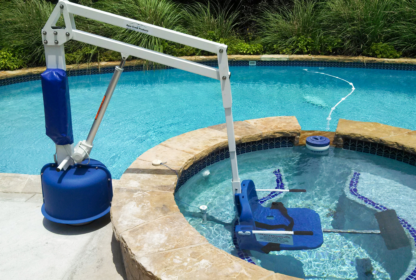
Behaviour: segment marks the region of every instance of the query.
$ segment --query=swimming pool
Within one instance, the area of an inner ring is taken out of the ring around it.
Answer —
[[[350,189],[350,181],[360,179],[357,188],[360,195],[375,202],[378,206],[396,210],[398,216],[407,221],[406,228],[409,239],[416,222],[414,200],[416,196],[416,172],[415,167],[393,160],[373,155],[331,148],[328,156],[317,156],[309,154],[304,146],[260,151],[239,155],[240,179],[253,179],[257,189],[276,188],[276,174],[272,173],[278,169],[286,188],[305,188],[307,193],[293,193],[281,194],[270,201],[281,201],[289,208],[309,208],[317,211],[320,216],[323,228],[370,230],[379,229],[374,215],[377,211],[375,207],[362,202]],[[394,250],[387,250],[382,237],[378,235],[324,234],[324,245],[316,250],[274,252],[267,255],[262,253],[251,251],[250,259],[264,268],[295,277],[321,279],[404,279],[414,271],[416,266],[416,252],[414,245]],[[175,194],[176,201],[187,220],[194,227],[215,246],[236,256],[240,254],[233,242],[233,221],[235,217],[234,205],[229,181],[231,172],[228,158],[207,168],[210,172],[210,176],[203,176],[204,170],[190,178]],[[208,221],[203,224],[199,209],[199,205],[208,205]],[[258,192],[259,198],[266,196],[269,192]]]
[[[303,130],[326,130],[328,113],[334,105],[351,92],[351,85],[344,81],[319,73],[324,73],[344,79],[354,85],[355,91],[336,108],[332,115],[330,130],[334,131],[339,118],[363,121],[372,121],[415,130],[416,125],[411,117],[415,114],[416,78],[415,72],[411,71],[346,68],[323,68],[256,66],[258,67],[231,67],[234,117],[235,121],[273,116],[296,116]],[[112,173],[114,178],[119,178],[127,167],[143,152],[165,140],[188,131],[225,122],[220,91],[218,81],[177,70],[160,70],[154,71],[123,73],[96,138],[91,156],[105,163]],[[38,174],[43,164],[53,161],[54,144],[45,134],[43,105],[40,81],[33,81],[0,87],[0,152],[2,156],[0,163],[0,172],[34,174]],[[111,74],[69,77],[70,85],[73,125],[75,143],[86,138],[99,105],[111,78]]]

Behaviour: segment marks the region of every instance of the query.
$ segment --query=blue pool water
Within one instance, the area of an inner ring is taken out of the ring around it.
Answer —
[[[127,167],[143,152],[169,138],[196,129],[225,122],[222,104],[220,88],[218,81],[177,70],[160,70],[143,72],[129,72],[123,73],[95,140],[91,156],[101,161],[107,165],[115,178],[119,178]],[[344,81],[325,75],[304,71],[305,67],[231,67],[234,117],[235,121],[273,116],[296,116],[303,130],[326,130],[327,117],[332,107],[351,91],[351,86]],[[308,68],[309,71],[321,72],[342,78],[354,84],[356,90],[338,106],[332,115],[330,130],[334,132],[339,118],[343,118],[362,121],[372,121],[415,130],[416,124],[413,117],[416,110],[416,73],[411,71],[333,68]],[[33,81],[0,87],[0,172],[37,174],[44,164],[53,161],[54,144],[45,134],[43,105],[40,81]],[[75,143],[86,138],[100,103],[110,80],[111,74],[69,77],[70,85],[74,137]]]
[[[374,214],[379,210],[354,196],[350,189],[350,182],[355,174],[360,173],[357,188],[359,194],[389,209],[395,209],[398,215],[410,225],[405,231],[410,240],[411,246],[388,251],[381,235],[344,234],[324,233],[324,244],[318,249],[310,250],[274,252],[267,254],[251,251],[251,258],[256,264],[273,271],[297,277],[311,279],[403,279],[416,272],[416,252],[412,236],[416,223],[416,206],[414,202],[416,198],[416,167],[378,156],[351,151],[331,148],[328,156],[320,156],[310,155],[305,147],[294,147],[248,153],[239,156],[240,180],[251,179],[256,183],[256,189],[276,188],[276,176],[272,173],[279,168],[286,189],[303,188],[307,193],[291,193],[281,194],[269,201],[267,205],[274,201],[281,201],[288,208],[311,208],[320,215],[322,228],[335,229],[379,230]],[[187,220],[194,227],[215,246],[238,257],[238,251],[235,247],[232,238],[235,213],[230,181],[231,172],[230,163],[228,159],[207,167],[211,174],[203,177],[204,170],[190,178],[175,194],[176,201]],[[199,209],[200,205],[208,205],[207,222],[203,223]],[[266,196],[270,193],[258,191],[259,199]]]

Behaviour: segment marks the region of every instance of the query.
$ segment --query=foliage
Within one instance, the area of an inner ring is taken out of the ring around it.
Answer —
[[[308,53],[317,49],[316,44],[319,41],[317,37],[320,35],[319,28],[319,16],[317,8],[317,2],[313,0],[312,1],[302,0],[295,0],[293,8],[291,8],[284,6],[277,10],[268,8],[264,8],[261,15],[257,20],[259,31],[260,42],[268,47],[269,50],[285,53]]]
[[[223,0],[125,0],[121,1],[109,0],[70,0],[77,3],[174,30],[228,45],[228,54],[255,54],[272,53],[295,54],[326,54],[365,55],[379,57],[397,58],[403,55],[416,57],[416,0]],[[26,66],[45,65],[44,52],[40,31],[51,14],[57,0],[0,0],[0,69],[15,69]],[[207,55],[210,53],[176,43],[156,38],[146,34],[132,31],[76,16],[77,29],[176,56]],[[120,53],[77,42],[71,41],[65,44],[66,59],[68,64],[96,61],[111,61],[120,59]],[[63,26],[63,21],[59,20],[57,24]]]
[[[416,1],[408,0],[404,0],[404,3],[396,11],[398,20],[393,24],[391,28],[392,34],[390,41],[390,43],[396,47],[396,49],[402,50],[405,55],[412,56],[416,56]]]
[[[343,41],[342,53],[350,55],[359,55],[365,50],[371,47],[373,43],[384,42],[388,40],[391,33],[391,27],[398,19],[396,10],[400,8],[405,1],[399,0],[328,0],[323,7],[322,16],[322,28],[326,34],[339,38]]]
[[[381,43],[373,43],[370,48],[366,51],[363,53],[366,55],[381,58],[397,58],[401,57],[402,53],[395,50],[395,48],[391,45],[387,43],[383,43],[379,42]]]
[[[16,55],[14,54],[9,50],[5,49],[1,49],[0,52],[0,70],[15,70],[24,67],[25,65],[24,61]]]
[[[19,50],[26,55],[22,58],[32,65],[44,63],[44,50],[41,37],[40,32],[50,15],[54,7],[52,4],[42,0],[12,0],[6,2],[0,6],[0,31],[0,39],[1,41],[0,46],[6,46],[15,50]]]
[[[263,46],[260,44],[253,43],[251,44],[243,42],[241,42],[237,44],[236,45],[232,44],[229,45],[228,54],[232,55],[233,54],[253,55],[257,54],[261,54],[263,51]]]
[[[239,11],[238,7],[233,10],[231,8],[232,1],[225,1],[224,3],[214,2],[205,4],[197,2],[193,4],[186,6],[183,12],[184,26],[189,34],[217,42],[221,39],[225,40],[233,38],[236,34],[235,30],[238,25],[238,20]]]

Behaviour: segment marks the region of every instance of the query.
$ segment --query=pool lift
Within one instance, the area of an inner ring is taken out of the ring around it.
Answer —
[[[260,206],[253,180],[246,180],[241,183],[238,174],[237,158],[232,111],[232,101],[229,69],[226,45],[210,41],[157,26],[80,5],[64,0],[60,0],[57,4],[41,32],[44,45],[47,69],[41,76],[45,112],[46,134],[56,143],[55,163],[46,164],[41,171],[41,178],[44,203],[42,207],[42,212],[46,219],[59,223],[78,225],[88,223],[105,215],[110,211],[112,195],[112,185],[111,174],[103,163],[90,158],[93,142],[128,57],[133,56],[183,70],[220,81],[223,105],[225,112],[229,151],[232,171],[232,189],[238,214],[235,231],[240,248],[255,250],[267,253],[271,251],[286,250],[313,249],[323,244],[323,234],[319,216],[314,210],[303,208],[285,208],[281,202],[273,202],[270,208]],[[115,70],[86,140],[80,141],[74,148],[68,80],[66,69],[64,43],[73,40],[120,52],[122,60]],[[84,17],[196,48],[217,54],[218,69],[164,54],[76,29],[74,15]],[[56,23],[62,14],[66,27],[57,27]],[[288,192],[301,192],[304,190],[291,190]],[[270,191],[288,191],[271,189]]]

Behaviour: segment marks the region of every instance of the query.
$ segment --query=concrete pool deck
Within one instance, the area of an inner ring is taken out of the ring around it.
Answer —
[[[109,215],[102,218],[86,226],[78,227],[56,224],[44,219],[41,213],[42,199],[40,180],[40,175],[0,174],[0,279],[22,280],[27,279],[59,280],[94,279],[108,279],[121,280],[126,279],[119,243],[114,237]],[[114,180],[115,186],[118,180]]]

